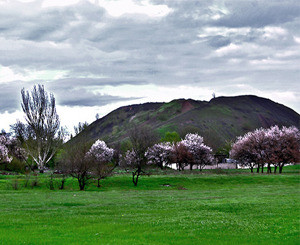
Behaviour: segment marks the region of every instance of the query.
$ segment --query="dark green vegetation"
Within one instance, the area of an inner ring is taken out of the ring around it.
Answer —
[[[132,175],[122,174],[103,180],[101,189],[97,189],[96,183],[91,183],[85,192],[79,191],[75,180],[67,179],[65,190],[58,190],[59,183],[55,183],[55,191],[50,191],[47,185],[49,179],[47,175],[39,175],[37,186],[24,188],[24,176],[0,176],[0,244],[181,244],[299,244],[299,226],[300,214],[299,201],[300,197],[299,166],[286,166],[283,175],[249,174],[249,170],[228,170],[204,171],[204,175],[196,171],[179,174],[175,172],[141,177],[139,186],[134,187],[130,180]],[[15,185],[19,186],[19,190],[12,190]],[[30,182],[29,186],[33,183],[34,177]]]
[[[139,125],[147,125],[158,132],[161,137],[165,137],[165,133],[176,131],[183,137],[187,133],[197,132],[204,137],[205,144],[211,146],[215,151],[220,147],[224,145],[226,141],[234,140],[236,136],[242,135],[257,128],[263,127],[267,128],[273,125],[284,126],[293,126],[300,127],[300,115],[291,109],[267,99],[262,98],[255,96],[238,96],[236,97],[217,97],[208,102],[204,101],[186,100],[182,99],[172,101],[168,103],[149,103],[122,107],[99,119],[90,125],[70,142],[73,143],[84,141],[94,141],[100,138],[106,142],[110,143],[125,139],[128,135],[128,131],[132,123]]]

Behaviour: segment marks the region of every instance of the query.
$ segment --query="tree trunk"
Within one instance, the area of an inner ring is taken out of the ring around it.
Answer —
[[[259,163],[258,165],[257,163],[257,173],[259,173],[260,167]]]
[[[193,165],[191,163],[190,165],[190,170],[194,169],[193,168]]]
[[[261,168],[261,173],[264,173],[264,165],[262,165]]]
[[[64,177],[61,181],[61,185],[59,189],[62,190],[64,189],[65,180]]]
[[[78,179],[80,190],[83,191],[85,186],[85,180],[82,178],[80,178]]]
[[[100,188],[100,183],[101,177],[97,179],[97,187]]]
[[[277,165],[275,165],[274,172],[275,174],[277,170]]]
[[[253,173],[253,167],[252,166],[250,167],[251,173]]]
[[[84,184],[82,182],[80,185],[80,191],[84,191]]]
[[[53,174],[51,174],[50,177],[49,188],[50,190],[54,190],[53,176]]]
[[[282,173],[282,171],[284,164],[283,163],[279,165],[279,173]]]
[[[271,167],[269,162],[268,164],[268,168],[267,173],[271,173]]]
[[[141,172],[141,167],[139,166],[137,170],[134,172],[132,172],[133,176],[133,180],[132,178],[135,187],[136,186],[137,186],[139,176]]]

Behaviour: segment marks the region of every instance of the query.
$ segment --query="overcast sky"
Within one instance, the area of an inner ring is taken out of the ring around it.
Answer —
[[[213,92],[218,96],[229,96],[251,94],[268,98],[290,107],[300,113],[300,0],[284,0],[233,1],[221,0],[95,0],[88,1],[68,0],[19,0],[0,0],[0,128],[9,129],[9,125],[24,117],[20,105],[20,90],[24,87],[31,90],[34,84],[44,84],[47,91],[54,93],[62,124],[72,129],[76,123],[86,121],[90,123],[95,120],[96,113],[103,116],[112,110],[124,105],[154,101],[168,101],[178,98],[191,98],[199,100],[210,100]]]

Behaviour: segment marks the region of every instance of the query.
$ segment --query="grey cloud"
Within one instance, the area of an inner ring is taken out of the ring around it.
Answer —
[[[118,96],[114,96],[103,94],[95,93],[87,91],[84,89],[70,89],[62,92],[56,92],[57,100],[59,104],[60,105],[73,107],[74,106],[89,106],[87,107],[96,106],[102,106],[113,103],[123,101],[127,101],[131,100],[140,99],[140,97],[131,97],[127,98]]]
[[[215,22],[215,24],[220,26],[235,27],[263,27],[269,25],[276,25],[295,20],[300,14],[300,2],[298,1],[288,0],[283,2],[279,0],[275,1],[259,0],[261,1],[249,1],[227,1],[225,5],[229,9],[230,13],[222,17],[222,18]]]
[[[91,83],[87,84],[84,87],[81,83],[79,87],[71,83],[66,86],[60,86],[59,85],[52,86],[48,83],[41,83],[46,86],[46,90],[54,94],[58,105],[67,106],[102,106],[118,102],[139,99],[142,97],[125,97],[115,96],[93,92],[93,85],[98,85],[100,84],[95,84]],[[20,109],[21,97],[20,92],[23,87],[27,90],[31,91],[34,84],[38,84],[40,81],[32,81],[25,84],[20,81],[13,81],[6,83],[1,83],[0,96],[0,113],[8,112],[11,113],[16,111]]]
[[[93,87],[100,88],[105,85],[118,86],[126,84],[137,85],[152,84],[170,86],[187,85],[201,87],[221,87],[225,84],[233,84],[238,77],[258,88],[269,89],[275,84],[277,89],[283,89],[288,83],[291,87],[297,83],[299,74],[295,64],[299,63],[298,43],[294,40],[294,35],[300,35],[298,28],[300,22],[299,1],[228,1],[224,1],[224,6],[230,11],[226,14],[220,12],[221,19],[214,20],[211,6],[218,5],[222,1],[152,1],[158,4],[166,4],[173,10],[169,15],[159,19],[131,15],[114,18],[108,15],[103,8],[87,3],[82,3],[70,7],[41,9],[37,5],[22,9],[21,4],[17,9],[12,7],[0,10],[0,64],[22,70],[30,69],[37,70],[63,70],[68,72],[63,79],[54,79],[46,84],[52,92],[57,93],[62,104],[69,105],[95,105],[124,99],[94,94],[90,92]],[[283,35],[267,39],[264,27],[281,27],[287,32]],[[210,33],[201,38],[205,28],[223,28],[230,31],[224,33]],[[69,91],[73,88],[74,95],[64,98],[63,92]],[[244,34],[239,30],[243,27],[249,27],[250,31]],[[239,48],[230,50],[230,44]],[[220,52],[221,48],[228,49],[225,53]],[[280,84],[280,79],[286,82]]]
[[[48,83],[47,86],[50,89],[54,91],[64,90],[66,89],[67,90],[71,88],[85,88],[87,89],[91,87],[99,87],[108,85],[113,86],[117,86],[126,84],[129,85],[140,85],[147,84],[147,82],[142,80],[127,80],[129,79],[120,80],[116,78],[80,78],[75,77],[71,78],[68,78],[58,79],[54,81]]]
[[[219,35],[215,36],[214,36],[210,38],[209,39],[209,45],[213,47],[217,47],[216,48],[229,45],[231,42],[230,38]]]
[[[22,88],[22,84],[21,81],[16,81],[14,82],[4,83],[0,83],[0,113],[9,112],[7,113],[12,113],[21,108],[20,103],[20,92]]]
[[[32,9],[23,7],[28,4],[18,5],[18,8],[14,5],[9,5],[0,9],[0,29],[2,30],[0,33],[6,37],[35,41],[43,41],[47,40],[59,42],[68,39],[73,38],[77,40],[87,33],[95,23],[101,22],[105,17],[105,10],[102,8],[91,4],[87,2],[81,2],[81,3],[70,7],[70,6],[57,9],[53,8],[41,9],[36,6]]]

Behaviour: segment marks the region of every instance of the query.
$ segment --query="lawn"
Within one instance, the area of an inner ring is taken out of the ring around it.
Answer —
[[[120,174],[103,180],[100,190],[92,182],[85,192],[79,191],[75,181],[68,178],[65,191],[56,189],[52,191],[47,188],[48,176],[39,176],[38,186],[24,188],[24,176],[0,176],[0,244],[151,244],[299,244],[300,210],[299,206],[300,196],[299,166],[284,167],[284,174],[252,174],[244,170],[231,170],[218,172],[208,171],[203,174],[171,174],[160,174],[149,176],[142,176],[137,187],[133,187],[130,174]],[[18,182],[19,190],[11,188]]]

